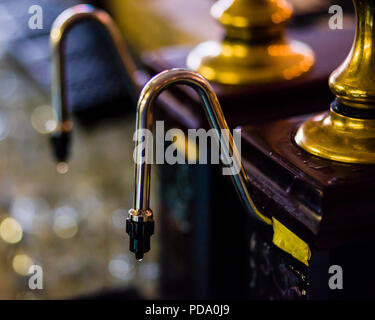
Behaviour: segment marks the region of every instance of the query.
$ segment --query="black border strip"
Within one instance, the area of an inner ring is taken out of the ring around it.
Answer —
[[[375,109],[362,109],[350,107],[340,102],[336,99],[331,103],[331,110],[341,115],[353,118],[362,119],[375,119]]]

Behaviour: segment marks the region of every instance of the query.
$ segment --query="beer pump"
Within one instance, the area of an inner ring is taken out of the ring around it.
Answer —
[[[56,160],[60,163],[66,162],[69,156],[70,143],[73,126],[70,116],[70,111],[67,102],[65,71],[64,46],[66,38],[72,27],[84,21],[93,21],[100,24],[107,32],[111,39],[122,62],[125,71],[127,72],[131,87],[135,93],[138,87],[134,80],[137,69],[134,63],[121,34],[112,18],[104,11],[96,8],[90,5],[85,5],[81,4],[70,8],[61,13],[56,19],[52,27],[50,34],[50,43],[52,51],[52,106],[55,112],[57,127],[51,136],[52,147]]]
[[[191,51],[187,58],[187,66],[203,75],[207,80],[229,85],[255,85],[290,80],[300,77],[310,70],[314,63],[314,54],[310,47],[302,42],[290,39],[285,35],[285,27],[292,14],[292,6],[285,0],[229,0],[219,0],[211,7],[211,15],[225,27],[225,35],[221,41],[210,41],[199,44],[196,48]]]
[[[215,129],[216,137],[216,142],[220,144],[223,155],[229,164],[230,154],[233,154],[233,163],[231,167],[233,174],[231,178],[242,203],[247,212],[261,221],[271,225],[271,220],[260,212],[255,205],[247,189],[248,178],[241,163],[240,155],[238,151],[231,135],[218,100],[214,91],[206,79],[197,73],[183,69],[172,69],[161,73],[152,78],[144,87],[140,95],[137,106],[136,135],[136,142],[141,143],[141,132],[146,129],[152,130],[154,119],[153,114],[155,101],[161,92],[175,85],[186,85],[194,89],[200,97],[206,116],[211,127]],[[126,230],[130,237],[130,250],[135,253],[136,259],[141,260],[144,254],[150,250],[150,238],[154,231],[154,226],[153,213],[150,207],[150,176],[151,164],[145,161],[142,148],[137,148],[135,172],[135,187],[134,208],[130,210],[127,220]],[[221,139],[220,134],[221,130],[227,130],[228,134],[228,139],[227,143]],[[148,140],[146,135],[145,140],[146,147],[145,154],[152,151],[153,147]]]

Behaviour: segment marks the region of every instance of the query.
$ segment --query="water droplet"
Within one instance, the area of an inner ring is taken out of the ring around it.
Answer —
[[[69,170],[69,165],[65,162],[61,162],[57,164],[56,168],[58,173],[61,174],[66,174]]]

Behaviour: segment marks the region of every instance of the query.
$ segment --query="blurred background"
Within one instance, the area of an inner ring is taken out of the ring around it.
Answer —
[[[103,31],[90,24],[78,25],[69,37],[67,47],[69,104],[80,124],[75,131],[70,168],[60,168],[65,174],[59,174],[49,149],[48,134],[56,127],[50,106],[50,56],[48,37],[52,21],[62,10],[79,2],[72,0],[0,0],[0,299],[39,299],[117,296],[133,298],[159,298],[158,231],[152,239],[154,249],[138,264],[128,250],[128,238],[125,232],[125,220],[128,209],[132,206],[133,186],[133,166],[132,157],[135,107],[126,91],[126,86],[122,79],[122,71],[115,59]],[[213,2],[208,0],[113,0],[91,2],[108,10],[118,23],[141,68],[141,57],[143,53],[167,46],[196,44],[204,40],[220,37],[222,30],[209,15],[209,9]],[[309,24],[327,23],[327,0],[292,0],[295,9],[294,24],[303,27]],[[44,289],[31,291],[28,287],[28,267],[34,263],[42,266],[44,273]],[[28,9],[32,5],[41,5],[44,11],[44,29],[31,31],[28,26],[29,15]],[[157,209],[157,171],[153,169],[153,208]]]

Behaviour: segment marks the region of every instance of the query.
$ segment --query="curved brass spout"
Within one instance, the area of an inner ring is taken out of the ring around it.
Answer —
[[[52,92],[52,106],[55,112],[57,127],[52,136],[52,143],[56,157],[58,162],[65,162],[68,158],[70,139],[70,134],[73,128],[67,103],[66,87],[65,80],[65,70],[64,47],[66,37],[72,27],[83,21],[91,20],[97,22],[106,29],[119,55],[131,82],[131,86],[135,91],[137,86],[133,79],[137,69],[135,65],[119,30],[109,14],[90,5],[81,4],[70,8],[62,12],[56,19],[53,24],[50,34],[50,42],[52,53],[52,76],[51,80]]]
[[[137,108],[136,143],[140,143],[142,130],[147,129],[151,131],[153,126],[153,109],[155,100],[162,91],[174,85],[186,85],[191,87],[197,92],[200,97],[204,111],[211,127],[215,129],[217,142],[220,143],[221,149],[227,163],[231,162],[229,158],[230,153],[232,152],[233,165],[231,168],[233,173],[232,180],[245,209],[253,216],[262,221],[271,224],[271,220],[267,217],[261,214],[255,205],[247,189],[248,177],[242,165],[239,153],[231,135],[218,100],[214,91],[206,79],[199,74],[195,72],[182,69],[172,69],[161,73],[152,78],[144,87],[139,98]],[[149,206],[150,202],[150,163],[141,160],[143,156],[141,148],[137,148],[135,172],[135,187],[134,208],[129,211],[129,216],[127,220],[127,231],[131,237],[130,246],[130,250],[134,252],[137,259],[142,259],[144,253],[150,250],[150,237],[153,232],[153,213]],[[220,130],[227,130],[228,134],[228,143],[222,143],[220,136]],[[146,137],[144,141],[146,146],[145,150],[153,150]]]

